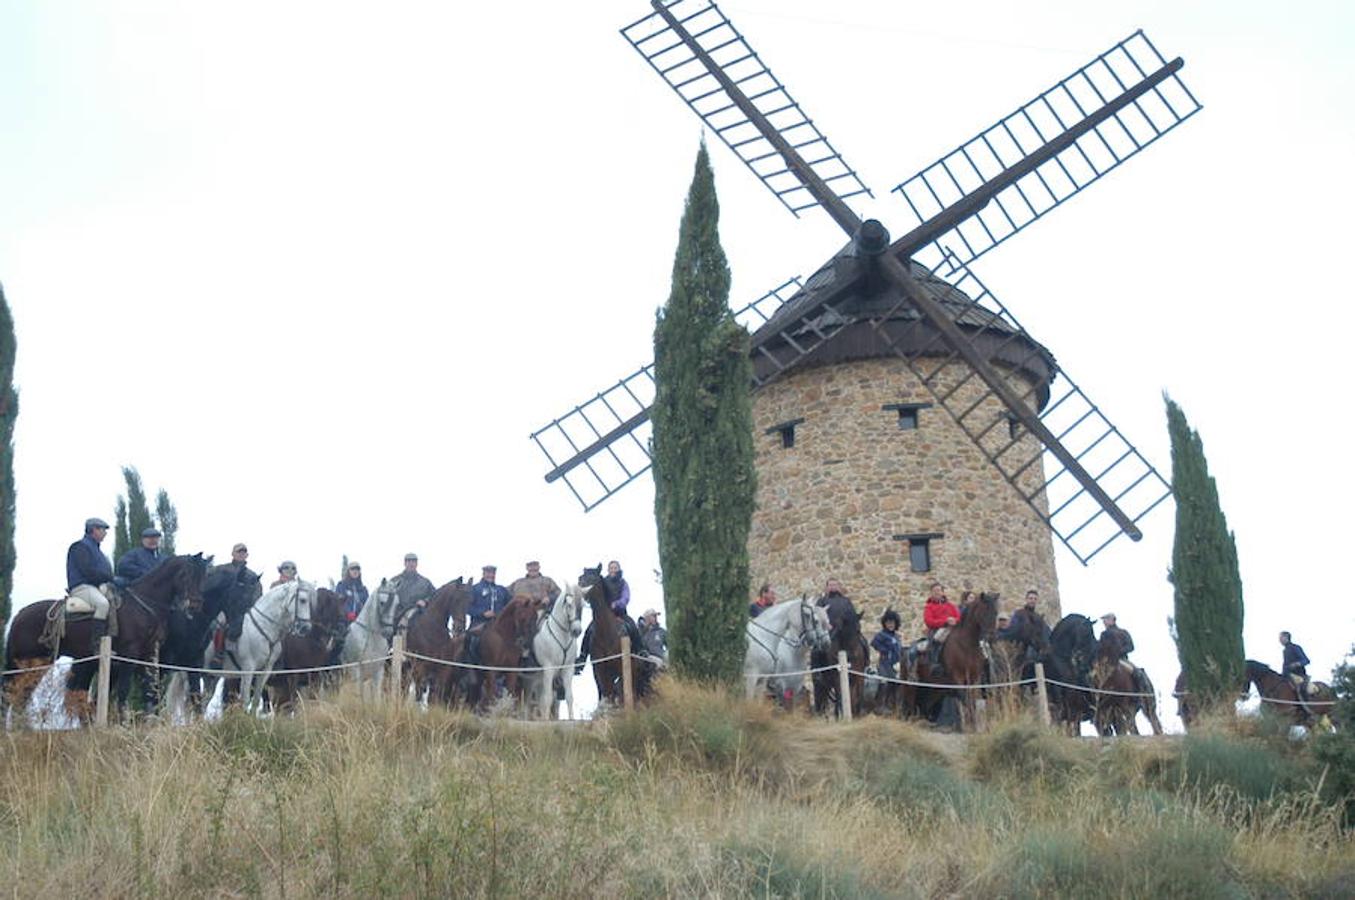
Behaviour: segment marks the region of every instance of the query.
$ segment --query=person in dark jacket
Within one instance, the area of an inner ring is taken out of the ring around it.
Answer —
[[[902,657],[902,642],[898,634],[901,623],[899,614],[891,609],[885,612],[880,620],[882,630],[874,636],[870,645],[879,655],[877,670],[880,675],[891,678],[897,678],[897,667]]]
[[[391,579],[395,584],[398,599],[396,621],[400,620],[408,609],[417,606],[421,607],[426,605],[436,591],[435,585],[418,571],[419,560],[417,555],[411,552],[404,555],[404,569]],[[458,627],[462,626],[465,622],[459,622]]]
[[[852,601],[845,595],[843,587],[839,580],[835,578],[830,578],[826,580],[825,594],[816,601],[817,606],[826,608],[832,632],[836,633],[839,629],[842,622],[849,617],[859,615]]]
[[[107,633],[107,620],[109,612],[109,602],[99,588],[112,581],[114,576],[112,565],[99,546],[109,528],[108,524],[100,518],[90,518],[85,521],[84,536],[69,547],[66,561],[67,571],[67,590],[70,595],[83,601],[93,608],[92,639],[95,644]]]
[[[770,584],[764,583],[760,589],[756,599],[750,603],[749,610],[749,618],[755,618],[776,603],[777,596]]]
[[[362,582],[361,567],[359,563],[350,561],[344,577],[336,587],[334,592],[343,598],[343,610],[346,620],[351,623],[355,621],[369,597],[369,591]]]
[[[634,620],[626,613],[630,597],[630,590],[618,560],[611,560],[607,567],[608,573],[604,578],[607,595],[611,597],[610,608],[624,632],[629,638],[634,652],[643,654],[643,641],[639,628]],[[576,675],[581,674],[584,666],[584,661],[591,655],[591,643],[594,623],[590,622],[584,632],[580,644],[575,671]]]
[[[1282,674],[1291,679],[1304,695],[1308,692],[1308,675],[1305,667],[1312,663],[1301,646],[1293,642],[1290,632],[1282,630],[1279,634],[1279,641],[1283,649]]]
[[[1132,637],[1128,631],[1118,626],[1116,617],[1112,612],[1102,617],[1104,627],[1100,640],[1104,642],[1108,639],[1118,650],[1120,662],[1131,670],[1136,691],[1143,693],[1150,693],[1150,683],[1146,677],[1146,673],[1128,658],[1135,648]]]
[[[511,595],[506,588],[495,583],[497,566],[487,565],[482,567],[482,579],[472,587],[472,598],[468,611],[470,618],[470,627],[474,628],[489,622],[511,601]]]
[[[668,638],[666,629],[659,622],[660,613],[656,609],[650,608],[640,618],[638,624],[640,630],[643,650],[648,655],[666,661],[668,654]]]
[[[130,584],[153,570],[165,560],[159,548],[161,532],[150,526],[141,532],[141,544],[124,554],[118,562],[115,572],[115,582],[120,585]]]

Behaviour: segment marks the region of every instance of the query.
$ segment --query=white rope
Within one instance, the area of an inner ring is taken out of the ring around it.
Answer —
[[[755,674],[745,674],[745,678],[753,679],[764,678],[768,679],[798,676],[811,675],[819,672],[830,671],[837,671],[838,665],[829,665],[804,670]]]
[[[11,676],[44,671],[57,667],[59,663],[55,661],[51,663],[42,664],[26,668],[5,670],[0,671],[0,676],[6,677]],[[99,656],[95,655],[71,660],[69,665],[73,666],[82,663],[99,660]]]
[[[257,670],[245,670],[221,668],[210,668],[183,666],[121,657],[116,655],[112,656],[112,661],[174,671],[232,678],[241,676],[307,674],[333,671],[385,662],[392,658],[392,653],[384,656],[361,661],[306,668]]]
[[[971,690],[979,690],[991,688],[1017,687],[1036,683],[1036,679],[1032,678],[1015,681],[992,683],[966,684],[967,685],[913,681],[886,676],[875,673],[867,673],[852,669],[848,669],[849,673],[872,679],[891,683],[948,690],[954,689]]]
[[[446,666],[475,670],[510,673],[532,673],[571,667],[579,663],[569,665],[525,667],[498,667],[447,660],[406,651],[405,657]],[[633,660],[650,663],[661,666],[663,662],[652,657],[635,654],[629,654]],[[599,658],[590,658],[585,662],[600,663],[621,659],[624,654],[618,653],[610,656]]]
[[[1334,700],[1321,700],[1315,699],[1291,701],[1274,698],[1270,698],[1263,696],[1258,696],[1259,700],[1264,703],[1269,703],[1281,705],[1312,707],[1318,706],[1323,707],[1332,707],[1336,704]]]
[[[1095,688],[1063,682],[1055,679],[1045,678],[1047,684],[1055,685],[1069,689],[1087,693],[1136,698],[1149,698],[1156,699],[1156,694],[1151,693],[1127,692]]]

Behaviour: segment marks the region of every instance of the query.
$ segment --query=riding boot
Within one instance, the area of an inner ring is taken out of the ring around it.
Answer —
[[[928,643],[928,656],[929,668],[932,678],[937,677],[940,673],[942,669],[941,656],[941,652],[943,645],[932,638]]]
[[[580,647],[576,660],[574,671],[574,675],[578,676],[583,673],[585,666],[585,662],[590,653],[592,630],[591,622],[585,631],[581,640]]]
[[[108,634],[108,623],[106,619],[93,619],[91,622],[91,646],[94,651],[97,652],[102,638]]]

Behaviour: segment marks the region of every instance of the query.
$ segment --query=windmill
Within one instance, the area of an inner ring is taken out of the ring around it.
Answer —
[[[1168,62],[1139,30],[893,189],[907,218],[903,235],[894,239],[878,220],[862,220],[848,201],[873,194],[712,0],[651,1],[653,12],[620,30],[627,42],[794,216],[819,207],[841,227],[850,241],[810,277],[787,280],[733,313],[752,334],[760,489],[749,550],[755,579],[798,571],[797,589],[846,564],[864,582],[895,581],[890,566],[976,578],[1003,572],[1025,586],[1053,586],[1052,534],[1084,565],[1122,534],[1140,540],[1139,521],[1171,494],[1166,481],[972,271],[971,264],[1159,139],[1202,108],[1179,77],[1181,58]],[[647,364],[530,435],[551,465],[546,481],[563,480],[587,512],[649,470],[648,415],[654,392],[653,367]],[[807,497],[835,496],[833,528]]]

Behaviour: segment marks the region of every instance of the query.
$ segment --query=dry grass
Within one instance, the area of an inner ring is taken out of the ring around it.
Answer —
[[[1253,775],[1222,770],[1250,753],[1281,753],[1260,736],[1219,733],[1209,759],[1213,780],[1192,779],[1186,744],[1077,741],[1052,735],[1016,717],[959,753],[913,725],[873,719],[842,725],[783,715],[718,693],[669,681],[657,703],[631,716],[562,729],[357,703],[352,697],[312,706],[293,720],[263,721],[234,716],[212,724],[101,733],[7,733],[0,768],[3,873],[14,894],[206,897],[631,896],[1145,896],[1339,895],[1355,881],[1355,841],[1340,829],[1337,812],[1296,776],[1261,798],[1230,783]]]

